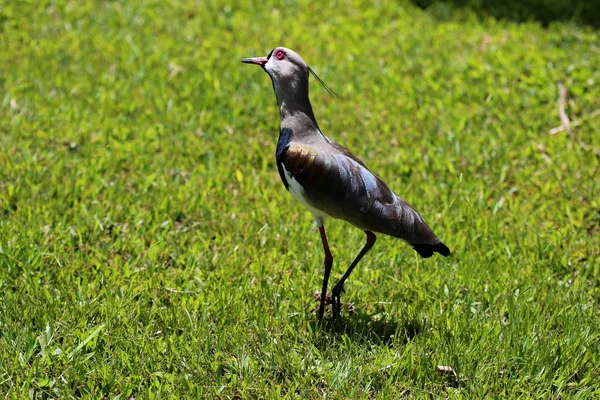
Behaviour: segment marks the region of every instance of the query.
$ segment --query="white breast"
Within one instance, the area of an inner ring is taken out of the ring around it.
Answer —
[[[321,211],[311,206],[306,199],[304,195],[304,188],[300,185],[298,181],[293,178],[283,163],[281,163],[284,173],[285,178],[288,184],[288,189],[295,199],[299,201],[303,205],[310,211],[318,226],[322,226],[324,219],[327,215]]]

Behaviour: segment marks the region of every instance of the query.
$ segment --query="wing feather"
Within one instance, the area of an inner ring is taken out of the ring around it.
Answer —
[[[379,232],[400,238],[412,244],[436,245],[440,242],[418,212],[390,189],[385,183],[370,171],[362,162],[343,147],[334,143],[330,151],[319,151],[313,146],[291,142],[280,159],[291,176],[302,185],[306,199],[311,205],[332,217],[345,220],[362,229]]]

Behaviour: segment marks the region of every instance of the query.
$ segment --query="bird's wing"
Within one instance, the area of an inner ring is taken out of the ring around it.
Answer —
[[[304,190],[304,197],[311,206],[318,209],[332,217],[345,220],[362,229],[383,233],[400,238],[412,244],[436,245],[440,242],[417,211],[396,194],[380,179],[375,175],[355,156],[337,143],[332,143],[323,149],[300,143],[291,142],[278,161],[288,174],[300,184]]]

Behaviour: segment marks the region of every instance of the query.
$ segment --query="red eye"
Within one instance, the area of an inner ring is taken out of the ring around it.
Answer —
[[[278,60],[283,60],[285,57],[285,53],[283,51],[279,50],[275,52],[275,58]]]

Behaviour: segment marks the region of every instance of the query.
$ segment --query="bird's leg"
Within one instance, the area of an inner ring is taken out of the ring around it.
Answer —
[[[344,283],[351,273],[356,266],[364,256],[373,246],[376,240],[376,235],[372,232],[367,230],[365,231],[367,238],[366,243],[361,250],[352,263],[348,269],[342,277],[334,287],[332,291],[332,305],[334,318],[341,313],[341,300],[340,298],[341,294],[344,290]]]
[[[329,248],[324,226],[321,222],[319,229],[325,256],[324,261],[324,275],[320,303],[318,319],[321,321],[324,315],[325,304],[327,293],[328,282],[333,262],[333,258]]]

